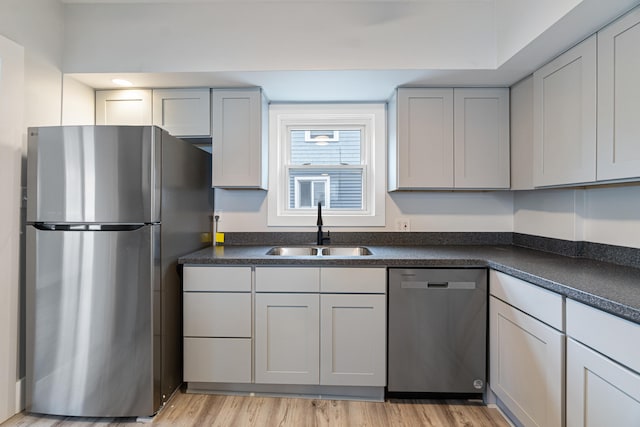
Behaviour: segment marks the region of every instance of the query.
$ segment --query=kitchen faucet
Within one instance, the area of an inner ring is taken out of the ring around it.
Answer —
[[[323,245],[326,240],[327,244],[331,243],[330,242],[330,233],[328,230],[326,238],[323,235],[322,227],[323,223],[322,218],[322,213],[321,202],[318,202],[317,227],[318,225],[317,236],[317,245]]]

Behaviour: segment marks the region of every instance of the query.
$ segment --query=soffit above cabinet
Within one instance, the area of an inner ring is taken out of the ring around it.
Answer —
[[[139,88],[219,87],[261,86],[272,101],[322,101],[385,100],[399,86],[510,86],[638,3],[634,0],[600,0],[524,1],[515,6],[508,0],[331,0],[326,2],[314,0],[283,1],[275,0],[168,0],[153,2],[145,0],[65,0],[64,5],[65,21],[63,71],[68,75],[96,89],[114,89],[111,78],[125,76]],[[171,28],[157,24],[171,19]]]

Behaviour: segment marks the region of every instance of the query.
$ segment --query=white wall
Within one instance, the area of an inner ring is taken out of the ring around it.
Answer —
[[[25,49],[25,126],[59,125],[61,116],[61,99],[62,77],[61,69],[63,52],[62,38],[63,22],[63,12],[62,5],[56,0],[1,0],[0,5],[0,34],[22,45]]]
[[[541,190],[516,192],[514,196],[514,232],[577,241],[584,241],[630,247],[640,248],[640,185],[630,185],[584,189]]]
[[[383,2],[296,2],[230,1],[226,2],[192,2],[169,4],[160,2],[131,4],[65,4],[65,73],[111,72],[183,72],[298,70],[435,69],[481,69],[495,67],[495,39],[493,3],[489,1]]]
[[[0,422],[13,414],[23,406],[17,363],[18,347],[18,318],[20,223],[22,161],[25,154],[27,126],[51,125],[60,124],[61,112],[61,87],[62,37],[63,17],[61,4],[56,0],[1,0],[0,5],[0,54],[3,60],[12,59],[3,63],[0,92],[0,178],[3,184],[0,188],[0,198],[3,202],[0,212],[0,269],[3,273],[0,283],[1,320],[0,325]]]
[[[516,192],[514,196],[514,232],[574,241],[583,240],[581,218],[576,213],[583,202],[583,193],[579,190],[534,190],[530,191]]]
[[[330,230],[341,231],[397,231],[397,218],[409,219],[411,231],[422,232],[464,232],[469,231],[508,232],[513,230],[513,194],[509,192],[446,192],[399,192],[386,195],[386,226],[354,228],[342,227],[325,227]],[[267,193],[263,191],[239,190],[226,190],[216,189],[215,198],[216,210],[222,210],[219,226],[221,232],[316,231],[315,218],[309,222],[309,227],[267,227]]]
[[[585,200],[584,240],[594,242],[605,243],[622,246],[640,248],[640,185],[626,187],[612,188],[599,188],[587,190]]]
[[[2,273],[0,281],[0,423],[11,416],[16,412],[16,381],[19,369],[18,359],[19,299],[19,278],[20,204],[21,194],[20,190],[23,128],[24,48],[0,35],[0,183],[0,198],[2,202],[0,206],[0,269]]]
[[[495,0],[496,20],[497,59],[498,65],[505,62],[546,30],[583,0]]]
[[[95,90],[71,77],[63,76],[62,99],[62,112],[61,125],[91,125],[95,124]]]

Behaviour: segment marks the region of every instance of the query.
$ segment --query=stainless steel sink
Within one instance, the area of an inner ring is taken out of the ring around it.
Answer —
[[[366,256],[372,254],[368,248],[364,247],[322,247],[322,256]]]
[[[317,256],[320,252],[320,248],[314,247],[275,247],[270,249],[267,253],[267,255],[282,256]]]
[[[265,255],[278,256],[286,256],[290,257],[299,256],[316,256],[320,257],[325,256],[340,256],[347,257],[372,255],[371,251],[365,247],[272,247]]]

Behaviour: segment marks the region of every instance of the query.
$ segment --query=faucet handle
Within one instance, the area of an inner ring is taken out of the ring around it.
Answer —
[[[327,245],[328,244],[330,244],[330,232],[331,231],[327,230],[327,235],[326,237],[322,237],[322,242],[320,243],[324,244],[326,240]]]

